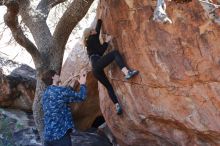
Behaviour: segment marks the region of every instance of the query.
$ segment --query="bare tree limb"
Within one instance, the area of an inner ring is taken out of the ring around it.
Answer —
[[[41,54],[41,63],[44,62],[44,66],[46,69],[47,67],[45,62],[49,62],[47,61],[50,60],[49,56],[46,54],[50,54],[50,50],[55,50],[53,49],[57,47],[55,45],[53,42],[53,37],[47,24],[45,18],[48,16],[46,16],[39,10],[38,10],[31,6],[30,1],[28,0],[19,0],[19,4],[20,8],[19,14],[22,16],[22,20],[27,27],[30,31],[35,41],[35,43],[37,47],[38,52]],[[35,61],[33,57],[34,63]],[[42,41],[43,40],[45,41]]]
[[[5,15],[4,16],[4,20],[6,24],[10,29],[14,38],[17,42],[18,43],[22,46],[30,53],[32,57],[36,64],[40,59],[41,61],[41,56],[37,48],[24,34],[20,26],[18,21],[19,3],[17,1],[13,0],[9,0],[5,2],[5,6],[7,7],[7,11]]]
[[[0,6],[3,5],[4,5],[4,0],[0,0]]]
[[[72,31],[78,23],[85,15],[90,7],[94,0],[74,0],[70,5],[68,9],[65,12],[58,23],[56,27],[53,35],[54,37],[55,42],[60,42],[57,44],[59,48],[62,52],[63,50],[64,52],[65,46],[70,35]]]
[[[41,14],[44,15],[45,19],[47,18],[49,13],[51,9],[57,5],[66,1],[67,0],[41,0],[37,7],[37,10],[41,12],[39,13],[43,13]]]
[[[171,19],[167,16],[166,11],[166,4],[164,0],[157,0],[157,5],[155,9],[154,14],[153,20],[159,22],[165,22],[172,23]]]
[[[65,2],[67,0],[49,0],[49,6],[50,8],[54,7],[59,4]]]

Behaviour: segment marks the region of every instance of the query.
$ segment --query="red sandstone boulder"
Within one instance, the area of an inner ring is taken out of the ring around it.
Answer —
[[[0,57],[1,70],[0,71],[0,107],[6,107],[19,109],[28,111],[32,111],[32,105],[34,97],[36,83],[35,76],[35,70],[30,67],[26,65],[22,65],[12,61],[4,59],[5,58]],[[6,75],[5,72],[9,73],[11,74]],[[15,68],[11,71],[10,70],[11,68]]]
[[[115,64],[106,69],[106,73],[111,81],[123,107],[124,111],[123,116],[117,116],[113,105],[109,98],[105,88],[99,83],[99,92],[101,108],[103,114],[109,127],[122,145],[131,146],[175,146],[179,145],[184,146],[220,146],[220,42],[220,26],[210,20],[207,14],[198,1],[194,1],[187,3],[183,3],[167,2],[167,13],[172,20],[173,24],[165,24],[154,22],[152,19],[155,6],[151,1],[141,0],[102,0],[99,7],[102,13],[103,25],[103,32],[111,34],[114,38],[113,43],[113,47],[122,53],[129,67],[140,70],[140,75],[126,82],[121,72]]]

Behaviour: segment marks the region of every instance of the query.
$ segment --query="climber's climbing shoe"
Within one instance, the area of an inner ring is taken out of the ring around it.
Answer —
[[[120,104],[118,103],[115,104],[116,112],[119,116],[120,115],[122,114],[122,109]]]
[[[127,80],[131,78],[139,73],[139,71],[135,70],[129,70],[127,75],[125,77],[126,81]]]

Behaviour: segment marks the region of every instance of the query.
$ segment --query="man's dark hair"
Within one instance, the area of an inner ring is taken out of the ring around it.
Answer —
[[[50,71],[45,71],[47,72],[43,73],[42,77],[42,81],[46,84],[46,86],[52,85],[53,81],[52,77],[56,74],[57,74],[56,71],[52,70],[48,70]]]

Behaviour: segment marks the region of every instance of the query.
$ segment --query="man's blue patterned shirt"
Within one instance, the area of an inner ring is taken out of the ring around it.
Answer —
[[[50,141],[59,139],[63,136],[64,136],[68,129],[75,129],[72,117],[71,110],[68,104],[72,102],[80,102],[85,100],[87,92],[87,89],[85,85],[80,85],[80,91],[78,92],[73,91],[71,88],[51,85],[52,86],[48,86],[43,95],[42,100],[44,115],[44,136],[46,141]]]

